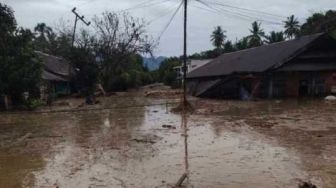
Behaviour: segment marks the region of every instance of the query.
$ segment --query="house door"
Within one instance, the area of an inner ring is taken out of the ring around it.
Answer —
[[[308,96],[309,94],[309,85],[307,80],[300,80],[299,85],[299,96],[301,97]]]

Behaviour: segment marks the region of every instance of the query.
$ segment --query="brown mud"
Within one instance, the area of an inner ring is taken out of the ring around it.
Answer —
[[[300,182],[311,182],[321,188],[334,188],[336,184],[336,103],[328,103],[319,100],[299,101],[293,100],[248,102],[207,100],[203,99],[191,100],[195,109],[194,113],[187,117],[187,132],[181,124],[181,116],[170,111],[177,105],[165,105],[178,100],[173,98],[150,98],[138,93],[127,93],[99,99],[101,103],[84,111],[59,112],[55,113],[0,113],[0,187],[56,187],[64,188],[81,187],[134,187],[138,188],[169,187],[176,184],[186,170],[187,161],[188,181],[184,181],[184,186],[205,188],[240,187],[256,187],[261,188],[282,187],[297,188]],[[77,101],[69,101],[70,106],[51,108],[64,109],[77,109]],[[188,149],[186,153],[184,144],[186,137]],[[166,128],[164,125],[177,128]],[[185,154],[189,155],[186,162]]]

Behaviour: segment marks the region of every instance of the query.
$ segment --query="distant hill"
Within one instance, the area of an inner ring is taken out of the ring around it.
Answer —
[[[166,57],[160,56],[158,57],[143,57],[144,65],[147,66],[150,71],[155,70],[157,70],[162,62],[166,59]]]

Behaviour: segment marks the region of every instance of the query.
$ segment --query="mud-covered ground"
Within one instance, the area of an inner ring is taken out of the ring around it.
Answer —
[[[13,112],[0,114],[0,187],[8,188],[17,187],[58,187],[62,188],[95,187],[133,187],[137,188],[170,187],[176,183],[185,170],[184,131],[181,125],[181,115],[169,112],[178,100],[178,96],[152,97],[142,93],[127,93],[99,99],[101,103],[91,107],[78,107],[80,99],[70,100],[58,106],[43,108],[36,112]],[[231,188],[245,187],[268,188],[277,187],[296,188],[301,181],[310,181],[319,187],[328,188],[336,188],[336,103],[319,100],[308,100],[298,101],[294,100],[249,102],[233,101],[222,101],[199,99],[190,99],[195,107],[195,112],[188,116],[188,145],[189,179],[187,187],[214,188]]]

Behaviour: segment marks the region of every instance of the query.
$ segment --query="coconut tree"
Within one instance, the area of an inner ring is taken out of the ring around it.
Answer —
[[[248,36],[249,42],[249,46],[253,47],[260,46],[264,43],[263,42],[262,38],[265,37],[265,33],[264,32],[261,28],[261,23],[260,23],[256,21],[252,23],[252,28],[250,29],[251,35]]]
[[[265,42],[269,44],[283,41],[285,40],[284,34],[281,30],[281,32],[277,32],[273,31],[267,36],[264,37],[266,38]]]
[[[217,50],[221,50],[223,48],[224,42],[226,38],[225,32],[227,32],[220,27],[222,26],[216,26],[214,30],[211,35],[211,40],[213,45]]]
[[[300,32],[300,25],[298,19],[293,15],[290,16],[286,18],[288,19],[285,22],[284,20],[285,27],[284,25],[285,29],[285,32],[284,32],[288,39],[293,39],[293,38],[298,36]]]
[[[234,47],[231,41],[229,40],[225,42],[224,45],[224,51],[227,52],[231,52],[235,51]]]
[[[35,26],[34,30],[36,34],[36,39],[34,42],[35,48],[38,50],[45,52],[50,53],[49,46],[49,41],[53,39],[53,38],[50,37],[55,37],[55,35],[50,27],[49,27],[44,23],[39,23]]]
[[[35,26],[34,31],[38,33],[38,37],[44,39],[46,39],[46,35],[47,35],[52,32],[52,29],[49,27],[44,23],[39,23]]]
[[[245,37],[241,39],[235,43],[234,48],[237,50],[243,50],[249,48],[249,41],[248,37]]]

